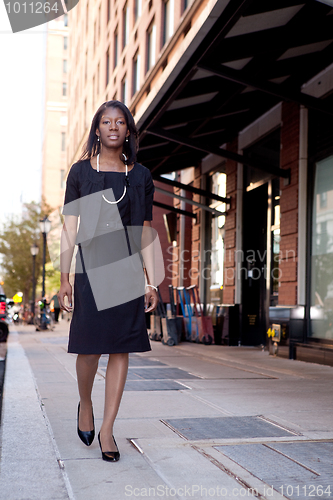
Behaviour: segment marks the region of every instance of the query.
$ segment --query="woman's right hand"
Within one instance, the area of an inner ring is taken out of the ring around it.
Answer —
[[[67,282],[62,282],[58,293],[58,298],[60,306],[61,309],[71,313],[73,309],[72,304],[72,287],[68,280]],[[65,299],[66,295],[68,300],[69,305],[65,305]]]

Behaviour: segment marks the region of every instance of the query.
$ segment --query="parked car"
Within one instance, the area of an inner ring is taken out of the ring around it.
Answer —
[[[4,293],[0,293],[0,342],[5,342],[7,341],[8,333],[8,326],[7,311],[7,307],[6,296]]]
[[[0,292],[0,319],[2,319],[6,318],[7,314],[7,305],[6,296],[5,294]]]

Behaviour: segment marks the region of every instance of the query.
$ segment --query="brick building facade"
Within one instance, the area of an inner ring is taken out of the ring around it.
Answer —
[[[81,2],[70,13],[71,47],[68,166],[76,160],[87,137],[90,121],[99,104],[110,99],[120,99],[128,105],[134,116],[139,132],[140,146],[138,160],[151,170],[156,186],[169,191],[164,175],[173,180],[174,201],[157,191],[155,201],[162,199],[164,208],[154,206],[154,222],[163,243],[167,274],[161,288],[164,301],[168,301],[168,286],[199,286],[201,300],[209,313],[221,315],[215,324],[225,344],[268,345],[267,330],[275,324],[276,335],[280,331],[279,354],[306,358],[332,363],[333,325],[332,309],[333,295],[333,223],[331,205],[333,186],[333,133],[331,124],[333,111],[332,8],[326,2],[289,0],[283,4],[248,0],[216,0],[184,2],[119,0],[114,2]],[[177,230],[173,242],[167,240],[163,216],[177,212]]]

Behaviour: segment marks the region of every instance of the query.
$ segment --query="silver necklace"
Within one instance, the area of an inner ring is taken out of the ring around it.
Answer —
[[[103,193],[102,196],[103,200],[110,204],[116,204],[120,202],[124,197],[126,193],[126,186],[125,184],[124,189],[122,196],[119,199],[115,201],[111,201],[106,198]],[[128,169],[127,162],[125,163],[126,169],[125,177],[127,180],[128,173]],[[97,156],[97,172],[99,172],[99,153]],[[127,161],[127,159],[125,156],[125,160]]]

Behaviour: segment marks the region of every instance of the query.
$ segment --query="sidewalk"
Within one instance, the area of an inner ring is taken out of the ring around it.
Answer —
[[[12,327],[8,342],[1,433],[1,459],[0,498],[6,500],[93,500],[138,498],[215,499],[227,498],[296,499],[333,497],[333,367],[272,357],[257,349],[245,347],[208,346],[186,342],[172,348],[152,341],[152,352],[131,355],[127,383],[115,426],[115,435],[121,455],[119,463],[109,463],[102,461],[97,438],[89,448],[85,447],[76,434],[76,417],[78,398],[75,369],[76,356],[67,353],[68,323],[63,321],[51,332],[35,332],[33,326]],[[103,409],[104,379],[107,358],[103,355],[96,378],[93,395],[96,431],[100,428]]]

